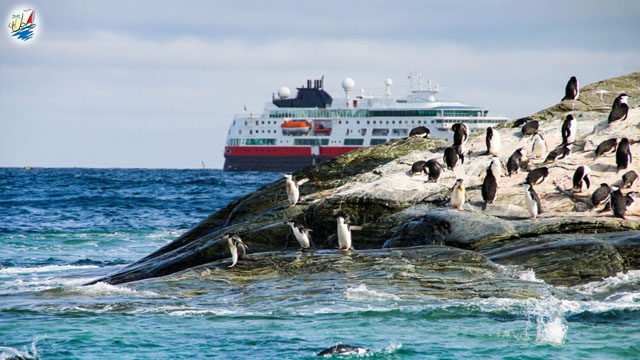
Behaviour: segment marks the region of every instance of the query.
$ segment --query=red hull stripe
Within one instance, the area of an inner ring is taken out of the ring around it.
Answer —
[[[311,157],[311,147],[296,147],[274,146],[225,146],[225,157],[236,156],[260,156],[269,157],[290,156]],[[328,157],[337,157],[355,149],[359,149],[361,147],[320,147],[320,151],[319,156]]]

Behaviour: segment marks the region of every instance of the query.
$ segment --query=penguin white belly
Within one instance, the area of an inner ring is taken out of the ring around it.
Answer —
[[[307,248],[310,247],[310,242],[307,234],[305,233],[301,233],[300,235],[296,234],[296,237],[299,242],[301,247],[303,248]]]
[[[287,193],[288,199],[289,201],[292,205],[297,203],[299,196],[299,191],[298,189],[293,182],[288,181],[286,189],[287,189]]]
[[[569,129],[568,143],[572,143],[576,141],[577,129],[576,120],[572,120],[570,124]]]
[[[539,138],[536,138],[535,142],[534,142],[532,151],[535,158],[540,159],[542,159],[545,155],[547,151],[546,145],[544,141]]]
[[[342,249],[347,249],[351,248],[351,234],[349,228],[348,230],[348,225],[344,224],[346,225],[338,225],[338,234],[339,248]]]
[[[498,155],[499,152],[501,148],[501,144],[500,133],[496,130],[494,130],[492,139],[490,142],[490,148],[489,150],[491,155]]]
[[[229,268],[235,266],[238,260],[238,252],[237,247],[232,247],[234,248],[230,248],[231,255],[232,259],[232,264],[228,266]]]
[[[454,189],[454,190],[451,197],[451,205],[461,211],[465,201],[465,197],[464,190],[462,190]]]
[[[531,218],[535,219],[538,215],[538,206],[536,201],[531,196],[529,192],[530,191],[525,191],[525,195],[524,196],[527,209],[531,216]]]
[[[500,162],[498,161],[492,161],[490,166],[492,171],[492,172],[497,179],[503,175],[502,170],[502,166]]]

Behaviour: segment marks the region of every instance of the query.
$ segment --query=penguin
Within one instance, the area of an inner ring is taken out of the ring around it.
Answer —
[[[295,237],[300,245],[300,250],[308,249],[312,244],[310,231],[311,233],[312,229],[305,228],[301,225],[293,222],[286,222],[287,225],[289,225]]]
[[[526,117],[518,119],[517,119],[512,126],[512,128],[520,127],[521,126],[525,124],[529,121],[532,120],[530,117]]]
[[[612,211],[614,217],[625,219],[625,215],[626,209],[630,204],[628,198],[623,195],[620,188],[613,186],[612,185],[609,200],[609,205]]]
[[[414,176],[419,173],[423,172],[426,175],[428,175],[427,161],[420,160],[413,163],[410,172],[411,175]]]
[[[543,164],[547,164],[552,163],[556,161],[556,159],[563,159],[571,154],[571,149],[566,145],[562,145],[549,152]]]
[[[492,204],[496,200],[497,196],[498,185],[496,178],[493,173],[490,166],[486,171],[486,175],[483,182],[481,191],[484,202],[483,210],[485,210],[488,204]]]
[[[575,142],[577,133],[577,120],[571,114],[567,114],[565,119],[562,125],[562,137],[563,141],[562,144],[571,144]]]
[[[614,153],[616,150],[617,143],[617,139],[615,138],[611,138],[600,143],[595,150],[595,158],[596,158],[608,152]]]
[[[351,230],[360,230],[364,229],[360,226],[349,225],[341,215],[337,219],[337,231],[339,246],[338,248],[342,250],[353,250],[352,242],[351,237]]]
[[[503,174],[503,165],[499,157],[495,156],[494,156],[491,161],[490,165],[489,165],[492,171],[492,172],[496,178],[500,178]]]
[[[607,183],[601,183],[599,188],[594,191],[591,196],[592,203],[594,208],[602,204],[606,201],[607,201],[610,195],[611,190]]]
[[[525,184],[524,198],[527,209],[531,216],[530,219],[536,219],[537,216],[543,212],[540,199],[538,195],[531,184]]]
[[[462,123],[457,123],[452,125],[451,129],[454,133],[453,137],[454,145],[454,146],[458,145],[462,148],[463,145],[467,143],[468,137],[468,129],[466,125]]]
[[[577,99],[579,95],[579,87],[577,78],[573,75],[568,82],[565,88],[565,95],[562,99],[562,101],[569,100],[577,100]]]
[[[286,186],[287,196],[290,203],[290,207],[294,207],[297,203],[299,199],[299,186],[310,180],[306,178],[298,181],[297,182],[293,180],[292,175],[287,174],[283,174],[283,176],[286,180]]]
[[[486,155],[498,155],[501,145],[500,133],[496,130],[491,127],[487,127],[486,132],[486,144],[487,150]]]
[[[371,352],[371,350],[363,347],[343,344],[340,344],[323,350],[315,356],[322,357],[336,355],[364,355]]]
[[[464,185],[463,179],[457,179],[455,184],[452,189],[452,192],[450,202],[453,207],[461,211],[463,210],[463,206],[466,201],[469,200],[469,196]]]
[[[587,166],[579,166],[574,173],[573,178],[573,192],[582,192],[583,184],[586,184],[588,190],[590,186],[589,174],[591,173],[591,169]]]
[[[536,169],[529,172],[526,178],[526,183],[531,185],[535,185],[540,184],[544,181],[549,174],[549,169],[546,167],[541,167]]]
[[[522,148],[515,149],[517,150],[509,157],[507,164],[507,172],[509,177],[513,174],[517,174],[519,170],[521,165],[522,159],[526,152],[524,148],[520,147]]]
[[[232,259],[232,264],[227,267],[230,268],[236,265],[237,261],[245,258],[248,247],[244,244],[242,240],[239,236],[235,234],[230,235],[226,234],[222,237],[227,240]]]
[[[430,130],[426,127],[424,126],[420,126],[412,129],[411,130],[409,134],[409,137],[417,137],[428,138],[430,134]]]
[[[428,169],[429,181],[432,182],[436,182],[439,178],[441,171],[445,169],[445,167],[435,159],[430,159],[432,160],[427,161],[426,166]]]
[[[622,187],[625,188],[631,188],[634,184],[638,177],[638,175],[635,171],[631,170],[623,175],[622,178]]]
[[[447,167],[447,169],[452,170],[454,169],[459,159],[459,153],[458,149],[462,146],[457,146],[453,147],[449,147],[445,148],[443,160]]]
[[[546,142],[542,136],[539,132],[536,132],[533,136],[532,152],[533,156],[537,159],[542,159],[546,153],[547,151],[547,147]]]
[[[617,147],[616,154],[616,162],[618,171],[625,169],[631,164],[632,160],[632,155],[628,138],[622,138]]]
[[[629,109],[628,100],[628,95],[623,93],[617,97],[612,105],[611,111],[608,117],[608,123],[610,124],[615,121],[623,120],[627,119]]]
[[[522,127],[521,131],[523,136],[529,136],[534,134],[538,131],[539,127],[539,122],[536,120],[530,120],[526,122],[526,124]]]

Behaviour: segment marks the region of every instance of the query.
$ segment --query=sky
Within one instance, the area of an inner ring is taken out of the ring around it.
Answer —
[[[1,1],[0,8],[0,70],[0,167],[81,167],[198,168],[203,160],[208,168],[222,168],[225,137],[234,114],[242,114],[244,106],[258,114],[280,86],[295,87],[324,75],[326,90],[335,97],[342,97],[341,80],[350,75],[356,82],[356,87],[381,91],[387,78],[394,79],[393,94],[401,98],[408,92],[408,72],[421,72],[424,78],[440,84],[443,97],[499,111],[512,118],[526,116],[556,103],[562,98],[567,80],[575,74],[582,85],[640,70],[640,1],[220,1]],[[36,9],[36,29],[34,38],[25,42],[10,37],[8,25],[14,9]]]

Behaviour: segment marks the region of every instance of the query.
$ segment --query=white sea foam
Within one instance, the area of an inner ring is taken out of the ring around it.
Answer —
[[[37,342],[43,338],[38,336],[31,344],[31,351],[25,345],[22,351],[12,347],[8,347],[0,346],[0,360],[9,359],[35,360],[40,358],[38,353],[36,347]]]
[[[544,281],[540,279],[537,279],[536,275],[533,269],[529,268],[525,270],[522,270],[521,267],[513,265],[498,265],[498,269],[499,268],[508,275],[517,279],[525,281],[537,282],[544,283]]]
[[[52,272],[72,270],[88,269],[92,269],[99,268],[99,266],[93,265],[46,265],[48,266],[32,267],[14,267],[0,268],[0,274],[22,274],[26,273],[28,274],[33,273]]]
[[[103,282],[99,282],[91,285],[71,288],[73,291],[77,292],[93,297],[114,296],[118,295],[139,296],[159,296],[159,294],[153,292],[147,291],[139,291],[122,286],[117,286],[109,284]]]
[[[385,301],[392,300],[399,301],[400,297],[396,295],[379,291],[371,290],[368,289],[365,284],[362,284],[357,287],[353,288],[349,288],[345,291],[345,295],[346,299],[354,301]]]
[[[560,315],[549,319],[539,316],[536,319],[537,323],[536,332],[536,343],[541,344],[562,345],[566,339],[568,329],[568,325],[566,319]]]
[[[572,289],[581,293],[591,295],[606,292],[612,290],[613,288],[625,285],[636,285],[640,284],[640,270],[632,270],[625,272],[619,272],[614,276],[609,277],[599,281],[590,282],[586,284],[575,286]]]

